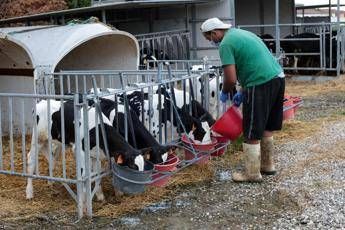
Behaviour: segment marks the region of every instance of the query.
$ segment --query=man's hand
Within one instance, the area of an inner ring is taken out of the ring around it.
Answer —
[[[226,102],[229,98],[229,94],[227,93],[225,93],[222,91],[221,90],[219,98],[221,102],[226,103]]]
[[[239,107],[241,104],[243,100],[243,96],[241,91],[240,91],[236,93],[233,98],[233,102],[235,105],[235,106]]]

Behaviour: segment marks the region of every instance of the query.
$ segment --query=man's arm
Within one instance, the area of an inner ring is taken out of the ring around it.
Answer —
[[[236,86],[237,78],[236,72],[236,68],[234,64],[230,64],[230,65],[223,66],[224,76],[223,81],[223,85],[222,90],[225,94],[226,93],[232,92],[233,88]]]

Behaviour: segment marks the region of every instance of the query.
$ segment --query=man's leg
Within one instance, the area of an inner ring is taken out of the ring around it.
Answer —
[[[276,169],[275,169],[273,157],[274,153],[274,144],[273,133],[270,131],[265,131],[263,137],[261,141],[261,173],[267,175],[272,175],[276,174]]]
[[[237,172],[233,173],[232,177],[233,181],[238,182],[260,182],[262,181],[262,177],[260,173],[260,142],[257,140],[246,140],[247,143],[243,143],[244,161],[244,172]]]

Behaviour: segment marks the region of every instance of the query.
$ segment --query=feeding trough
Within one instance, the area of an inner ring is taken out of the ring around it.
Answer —
[[[216,156],[220,156],[224,154],[226,149],[227,144],[229,141],[229,139],[213,132],[212,136],[217,140],[216,151],[212,153],[211,152],[211,156],[216,157]]]
[[[181,138],[181,139],[185,147],[184,152],[185,156],[185,160],[190,161],[196,158],[196,159],[197,164],[206,164],[209,160],[209,153],[212,152],[215,148],[217,144],[217,140],[215,138],[211,138],[211,143],[203,144],[201,144],[195,143],[191,140],[185,135],[184,134]]]
[[[284,98],[283,115],[283,120],[292,119],[294,118],[295,114],[300,106],[303,104],[303,101],[301,97],[300,97],[285,95]]]
[[[122,166],[115,163],[112,163],[112,173],[114,174],[113,179],[113,186],[118,190],[126,194],[128,194],[132,195],[141,193],[145,191],[145,185],[149,184],[151,182],[154,165],[151,163],[147,161],[146,163],[145,161],[145,166],[144,171],[140,171],[134,170],[126,166]]]
[[[232,105],[216,122],[211,128],[213,131],[231,140],[234,140],[238,138],[242,132],[243,129],[242,124],[242,114],[240,110],[236,106]]]
[[[289,96],[284,98],[283,113],[283,120],[293,119],[294,117],[294,103],[291,97],[290,98]]]
[[[157,172],[152,175],[152,180],[153,182],[149,185],[160,187],[164,187],[168,182],[171,177],[171,173],[170,172],[174,171],[177,169],[176,167],[180,161],[180,160],[176,154],[172,153],[173,154],[169,154],[167,159],[164,163],[156,164],[155,163],[154,168]]]

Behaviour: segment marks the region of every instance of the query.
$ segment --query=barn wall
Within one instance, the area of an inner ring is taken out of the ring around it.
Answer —
[[[231,4],[232,0],[226,0],[215,3],[201,4],[196,6],[195,12],[196,18],[194,19],[198,22],[195,23],[196,39],[196,46],[198,50],[195,54],[197,58],[201,58],[206,55],[210,58],[219,58],[218,50],[210,44],[210,42],[205,39],[200,31],[201,24],[208,18],[217,17],[223,19],[224,22],[234,24],[230,19],[234,18],[233,11],[231,8]]]
[[[219,58],[217,49],[213,47],[205,40],[200,32],[200,26],[203,21],[210,17],[231,18],[231,11],[230,7],[232,0],[224,0],[219,2],[196,4],[194,9],[190,4],[188,7],[188,14],[189,22],[186,29],[186,6],[172,6],[153,9],[144,9],[140,12],[133,11],[134,16],[128,12],[129,20],[134,19],[134,22],[129,22],[113,23],[117,28],[134,34],[141,34],[146,33],[188,29],[190,31],[196,31],[195,38],[191,37],[191,43],[195,42],[194,46],[197,50],[191,58],[201,58],[206,55]],[[116,13],[111,11],[106,13],[109,18],[113,18]],[[224,21],[230,23],[229,19]]]
[[[264,0],[261,8],[260,5],[260,1],[256,0],[235,0],[236,18],[236,25],[248,25],[271,24],[275,24],[275,0]],[[294,19],[293,8],[294,0],[286,0],[284,1],[280,1],[280,23],[293,23]],[[258,28],[248,28],[242,27],[257,34],[272,34],[275,38],[275,29],[271,27],[267,27],[263,29]],[[283,37],[293,32],[291,27],[281,27],[281,36]],[[263,10],[260,12],[260,8]]]
[[[22,116],[24,116],[25,125],[27,133],[31,133],[30,127],[32,123],[32,119],[33,99],[24,99],[14,98],[12,107],[13,111],[13,125],[14,133],[16,134],[20,133],[22,122]],[[10,76],[0,75],[0,93],[21,93],[34,94],[34,81],[33,77],[21,76]],[[9,104],[8,97],[1,97],[0,101],[1,103],[1,126],[3,134],[8,134],[10,121],[9,117]],[[24,106],[24,112],[23,109],[23,104]]]
[[[206,55],[210,57],[219,58],[218,52],[216,48],[212,47],[208,41],[204,39],[199,29],[203,21],[212,17],[218,17],[224,19],[225,22],[234,24],[232,19],[236,17],[236,25],[244,25],[275,24],[275,0],[262,0],[263,5],[260,8],[260,1],[256,0],[224,0],[222,1],[199,4],[194,6],[188,5],[188,15],[189,19],[188,28],[191,32],[196,32],[192,35],[191,42],[193,52],[191,58],[201,58]],[[185,6],[171,6],[154,9],[144,9],[140,12],[129,16],[135,18],[142,18],[133,22],[119,23],[116,24],[119,29],[127,31],[134,34],[186,29],[186,15]],[[280,23],[293,23],[293,0],[280,1]],[[271,27],[263,29],[257,28],[244,28],[258,34],[263,34],[267,33],[275,36],[275,29]],[[290,27],[281,28],[281,35],[282,37],[293,32]],[[109,13],[112,18],[111,13]]]

